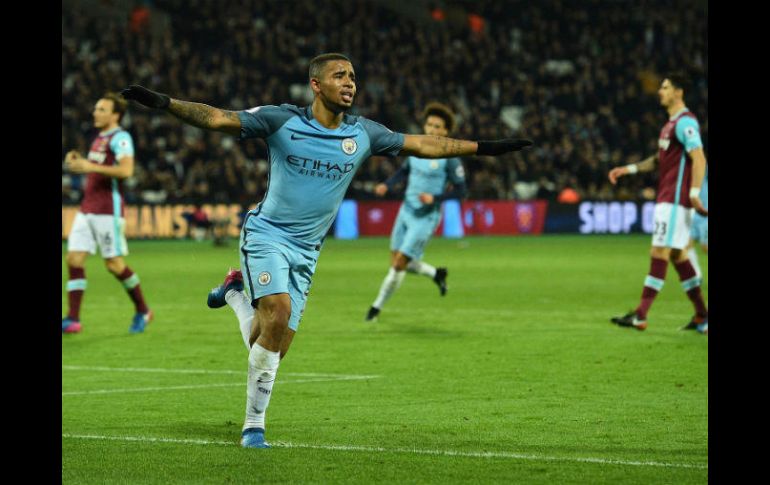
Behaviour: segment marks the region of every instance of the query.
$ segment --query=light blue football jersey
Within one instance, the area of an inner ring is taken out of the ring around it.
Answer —
[[[238,112],[242,125],[240,139],[263,138],[268,146],[270,170],[267,192],[257,208],[250,212],[249,220],[255,217],[259,226],[304,243],[320,244],[331,226],[348,187],[361,164],[372,155],[396,156],[403,148],[404,134],[392,132],[380,124],[360,116],[344,115],[342,124],[336,129],[325,128],[314,118],[310,106],[303,108],[287,104],[278,106],[266,105]]]
[[[464,185],[465,181],[464,169],[459,158],[437,159],[424,159],[411,156],[406,158],[405,163],[409,172],[404,204],[413,214],[418,215],[440,210],[440,204],[434,204],[426,207],[419,199],[419,193],[429,193],[435,195],[443,194],[447,181],[450,181],[456,185]]]

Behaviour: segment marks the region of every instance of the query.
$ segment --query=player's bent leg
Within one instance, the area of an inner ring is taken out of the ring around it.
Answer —
[[[153,312],[147,306],[142,293],[141,289],[139,276],[128,267],[122,256],[105,257],[105,264],[109,272],[114,275],[123,286],[135,306],[135,314],[129,329],[129,333],[139,333],[143,332],[147,324],[151,322],[154,316]]]
[[[213,288],[207,295],[207,307],[215,309],[228,305],[234,312],[238,321],[240,333],[248,352],[254,340],[249,341],[252,334],[252,328],[256,319],[256,313],[254,309],[251,305],[251,300],[244,292],[244,283],[242,274],[240,270],[230,268],[228,271],[222,284]]]
[[[66,316],[62,318],[62,333],[79,333],[82,329],[79,315],[83,297],[87,286],[87,281],[85,275],[85,262],[89,253],[86,251],[68,251],[66,258],[68,269],[68,281],[66,287],[68,298],[68,311]]]
[[[392,258],[392,264],[387,274],[382,283],[377,297],[368,311],[364,321],[371,322],[376,320],[382,307],[385,303],[395,292],[400,286],[405,276],[407,266],[410,258],[399,251],[394,251]]]

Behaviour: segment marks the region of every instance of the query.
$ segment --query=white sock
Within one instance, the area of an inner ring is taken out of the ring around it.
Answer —
[[[249,353],[248,366],[246,415],[243,430],[250,428],[265,428],[265,412],[268,406],[280,359],[280,351],[270,352],[255,342]]]
[[[378,296],[372,306],[379,310],[390,297],[400,286],[405,276],[406,271],[396,271],[392,266],[382,283]]]
[[[436,268],[427,263],[421,261],[413,260],[408,263],[407,267],[407,271],[427,276],[431,278],[434,278],[436,274]]]
[[[701,270],[699,265],[697,253],[694,247],[689,249],[688,254],[689,259],[694,268],[696,272],[696,276],[700,278],[702,275]]]
[[[225,296],[226,302],[234,311],[238,319],[241,333],[248,351],[250,349],[249,342],[252,324],[254,317],[255,311],[244,292],[230,289]]]

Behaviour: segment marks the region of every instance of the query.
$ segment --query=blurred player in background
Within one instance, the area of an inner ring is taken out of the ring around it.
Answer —
[[[262,202],[248,214],[243,225],[240,248],[241,263],[248,285],[249,297],[243,291],[243,273],[233,270],[227,273],[224,283],[209,293],[207,304],[214,309],[229,304],[238,318],[244,342],[249,350],[246,414],[241,441],[243,447],[269,448],[264,438],[265,416],[280,360],[285,356],[299,326],[322,244],[356,170],[372,155],[417,155],[426,159],[476,154],[497,155],[532,145],[530,140],[467,141],[436,136],[396,134],[383,126],[360,116],[347,115],[356,94],[356,76],[350,60],[342,54],[331,53],[315,57],[309,64],[309,83],[314,95],[313,105],[302,108],[287,104],[261,106],[242,111],[228,111],[202,104],[183,101],[134,85],[124,90],[123,96],[152,108],[163,109],[185,122],[201,128],[221,131],[243,139],[262,138],[267,143],[270,160],[269,187]]]
[[[440,210],[442,201],[448,199],[461,199],[466,193],[464,170],[459,158],[427,159],[408,157],[400,169],[384,183],[378,184],[375,188],[376,195],[383,196],[397,184],[408,178],[405,196],[392,230],[391,239],[391,268],[383,281],[377,297],[366,315],[366,321],[375,321],[383,305],[400,286],[407,271],[429,277],[438,285],[441,296],[445,295],[447,290],[446,281],[448,274],[447,268],[442,267],[436,268],[421,260],[426,245],[439,223],[441,214]],[[448,136],[454,128],[455,118],[450,108],[440,103],[429,103],[423,112],[424,134],[429,135]],[[448,182],[452,183],[452,190],[444,192]]]
[[[80,308],[87,285],[84,266],[88,254],[95,254],[98,245],[108,271],[118,279],[135,305],[135,314],[128,330],[132,333],[144,332],[145,326],[153,319],[153,314],[146,304],[141,290],[139,277],[125,264],[124,257],[129,254],[125,234],[124,204],[121,181],[132,176],[134,168],[134,148],[131,135],[120,127],[119,123],[127,107],[127,102],[116,93],[107,93],[97,101],[93,111],[94,127],[100,130],[90,148],[87,159],[73,149],[66,154],[66,167],[70,172],[87,175],[84,194],[80,208],[76,215],[68,238],[66,259],[68,264],[69,278],[66,288],[68,293],[68,314],[62,320],[62,333],[76,333],[81,331]]]
[[[618,178],[628,174],[652,171],[657,160],[659,167],[658,193],[654,213],[654,227],[652,242],[650,271],[645,281],[640,303],[636,309],[622,316],[612,318],[611,322],[621,326],[644,330],[647,326],[647,314],[656,296],[662,288],[665,280],[668,262],[672,262],[678,273],[684,290],[694,306],[695,314],[688,325],[695,327],[698,332],[706,334],[708,330],[708,312],[700,288],[701,281],[689,259],[687,249],[694,210],[707,217],[707,211],[699,198],[706,167],[706,162],[697,119],[684,105],[684,94],[688,87],[686,78],[679,73],[669,75],[664,79],[658,92],[661,105],[668,111],[669,119],[660,132],[658,153],[638,163],[612,169],[609,173],[610,182],[615,185]]]

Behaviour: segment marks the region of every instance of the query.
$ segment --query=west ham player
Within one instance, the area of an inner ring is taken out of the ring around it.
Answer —
[[[609,173],[610,183],[615,184],[620,176],[654,170],[655,161],[659,161],[659,175],[658,192],[654,213],[654,227],[652,242],[650,271],[645,280],[640,303],[636,309],[623,316],[611,318],[612,323],[643,330],[647,327],[647,313],[655,298],[662,288],[665,279],[668,262],[672,262],[679,275],[684,290],[694,306],[695,314],[688,325],[696,328],[698,332],[706,334],[708,330],[708,311],[702,296],[700,285],[701,281],[688,258],[687,248],[693,215],[693,209],[704,216],[708,214],[699,198],[706,165],[697,118],[685,106],[683,97],[686,90],[686,79],[680,74],[672,74],[664,79],[659,90],[660,104],[667,109],[669,119],[660,132],[658,153],[638,163],[612,169]]]
[[[240,247],[241,267],[245,273],[229,271],[222,285],[210,291],[207,304],[213,309],[229,304],[237,315],[244,342],[249,350],[246,413],[241,442],[244,447],[269,448],[264,438],[265,416],[280,360],[286,355],[300,322],[323,241],[356,170],[371,155],[417,155],[424,158],[442,158],[476,153],[494,155],[521,149],[532,144],[530,140],[467,141],[435,136],[402,135],[366,118],[344,113],[352,106],[356,91],[355,73],[349,58],[332,52],[314,58],[309,65],[309,82],[315,98],[311,106],[267,105],[240,111],[227,111],[201,104],[177,100],[135,85],[123,91],[124,96],[150,107],[165,110],[185,122],[201,128],[217,130],[245,139],[255,137],[264,139],[268,146],[270,159],[269,188],[257,208],[249,212],[243,224]],[[243,290],[243,275],[248,285],[248,297]]]
[[[87,286],[84,264],[88,254],[95,254],[98,245],[108,271],[120,281],[135,305],[135,314],[129,328],[130,333],[144,332],[145,326],[153,319],[153,313],[146,304],[141,290],[139,277],[125,264],[124,257],[129,254],[125,235],[124,204],[122,193],[122,180],[132,176],[134,167],[134,149],[131,135],[118,125],[127,107],[127,102],[116,93],[107,93],[97,101],[93,111],[94,127],[100,130],[89,151],[87,159],[73,149],[66,156],[66,167],[70,172],[87,175],[84,196],[79,210],[76,214],[68,240],[66,257],[69,273],[67,286],[69,309],[66,317],[62,318],[62,333],[76,333],[81,331],[80,314],[81,303]]]
[[[426,245],[440,221],[440,205],[443,200],[464,197],[466,190],[463,166],[459,158],[435,159],[425,159],[414,157],[408,157],[403,165],[391,178],[375,187],[376,195],[383,196],[397,184],[408,177],[405,198],[393,227],[391,237],[391,268],[383,281],[377,297],[368,311],[365,321],[374,321],[378,316],[383,305],[400,286],[407,271],[432,278],[437,285],[442,296],[446,294],[447,268],[436,268],[421,260]],[[423,128],[426,135],[448,136],[454,128],[455,118],[450,108],[440,103],[429,103],[423,113],[424,124]],[[452,183],[452,190],[444,192],[448,181]]]

